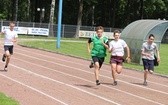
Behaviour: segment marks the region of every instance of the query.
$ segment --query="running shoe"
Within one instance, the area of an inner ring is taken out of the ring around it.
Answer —
[[[89,67],[92,68],[94,67],[94,63],[92,61],[91,64],[90,63]]]
[[[96,85],[100,85],[100,84],[99,80],[96,80]]]
[[[143,84],[145,86],[147,86],[147,82],[145,80]]]
[[[117,85],[117,81],[114,81],[113,84],[115,87]]]
[[[148,71],[150,72],[148,73],[153,74],[153,71],[151,70]]]
[[[8,65],[5,65],[4,70],[4,71],[8,71],[7,66]]]
[[[3,54],[2,60],[4,63],[6,58],[5,54]]]

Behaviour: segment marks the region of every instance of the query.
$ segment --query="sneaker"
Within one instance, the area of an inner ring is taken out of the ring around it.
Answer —
[[[148,71],[150,72],[148,73],[153,74],[153,71],[151,70]]]
[[[6,58],[5,54],[3,54],[2,60],[4,63]]]
[[[100,84],[99,80],[96,80],[96,85],[100,85]]]
[[[94,67],[94,63],[92,61],[91,64],[90,63],[89,67],[92,68]]]
[[[7,65],[5,65],[4,70],[5,71],[9,71],[7,69]]]
[[[143,84],[145,86],[147,86],[147,82],[145,80]]]
[[[117,81],[114,81],[113,84],[115,87],[117,85]]]

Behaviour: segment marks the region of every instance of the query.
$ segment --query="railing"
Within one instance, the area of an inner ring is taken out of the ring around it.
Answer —
[[[62,24],[62,26],[61,37],[66,38],[71,38],[75,37],[76,31],[77,26],[75,25],[70,25]],[[18,21],[17,23],[16,21],[16,26],[19,27],[26,27],[41,28],[48,28],[48,30],[50,26],[49,23],[43,23],[27,22],[22,22]],[[92,31],[95,31],[95,27],[91,26],[82,26],[81,25],[80,30]],[[5,21],[1,20],[0,23],[0,30],[2,26],[7,26],[9,25],[9,21]],[[107,32],[112,32],[117,28],[112,28],[104,27],[104,31]],[[54,36],[56,36],[57,30],[57,24],[54,24],[53,26],[53,30]]]

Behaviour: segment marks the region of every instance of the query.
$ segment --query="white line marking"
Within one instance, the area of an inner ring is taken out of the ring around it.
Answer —
[[[65,85],[74,89],[81,91],[90,95],[101,99],[108,102],[113,104],[120,105],[120,104],[115,102],[103,97],[97,95],[93,93],[87,91],[79,88],[72,85],[67,84],[63,82],[56,80],[53,79],[39,74],[32,72],[26,69],[22,68],[18,66],[16,66],[12,64],[10,65],[16,68],[20,69],[24,71],[34,75],[38,77],[39,77],[52,81],[60,84]]]
[[[18,54],[32,58],[36,59],[50,63],[62,66],[73,69],[84,72],[88,73],[92,74],[91,73],[87,71],[82,69],[69,66],[62,64],[53,62],[46,60],[42,59],[32,56],[27,55],[20,53],[18,53]],[[121,82],[134,86],[146,89],[157,92],[168,95],[168,93],[166,92],[161,91],[149,88],[142,86],[135,85],[121,80],[118,80]],[[107,78],[111,79],[112,78],[104,75],[99,75],[105,78]]]
[[[83,78],[72,75],[59,71],[53,69],[40,65],[36,64],[26,61],[25,61],[21,59],[15,58],[13,59],[19,60],[23,62],[28,63],[32,65],[38,66],[39,67],[44,68],[48,70],[54,71],[64,75],[79,79],[83,80],[87,82],[89,82],[95,84],[94,82],[87,80]],[[141,98],[140,99],[148,101],[154,103],[161,105],[164,105],[158,102],[153,101],[149,99],[135,95],[128,92],[124,91],[114,88],[113,88],[109,86],[103,85],[102,83],[102,86],[107,88],[112,89],[117,91],[122,92],[129,95],[133,96],[137,98]]]
[[[7,76],[3,74],[0,74],[2,76],[8,79],[21,85],[33,90],[34,91],[35,91],[41,94],[54,100],[64,105],[68,105],[69,104],[65,103],[64,102],[57,99],[43,92],[32,87],[18,81]]]
[[[61,61],[70,63],[75,64],[82,66],[85,66],[83,64],[76,62],[65,60],[58,58],[54,58],[50,56],[46,55],[45,55],[38,53],[38,54],[38,55],[49,58],[55,59]],[[133,77],[128,75],[122,74],[120,74],[120,75],[134,79],[135,79],[143,81],[144,80],[136,77]],[[166,85],[154,82],[150,81],[147,82],[151,83],[156,84],[160,86],[168,87],[168,85]],[[18,49],[17,47],[17,49],[22,51],[29,52],[29,51],[21,49]],[[104,69],[102,69],[103,71],[110,72],[111,74],[111,72]],[[30,53],[36,54],[37,54],[37,53],[33,52]],[[109,67],[109,69],[110,69],[110,68]],[[121,82],[122,82],[122,81],[121,80]]]

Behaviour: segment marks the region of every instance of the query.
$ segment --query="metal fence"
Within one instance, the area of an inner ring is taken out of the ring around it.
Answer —
[[[76,31],[77,26],[75,25],[70,25],[62,24],[62,26],[61,37],[66,38],[71,38],[75,37]],[[16,26],[19,27],[26,27],[41,28],[48,28],[49,30],[50,24],[48,23],[43,23],[27,22],[22,22],[18,21],[17,23],[16,21]],[[91,26],[82,26],[81,25],[80,30],[91,31],[95,31],[95,28],[97,27]],[[7,26],[9,25],[9,21],[5,21],[1,20],[0,23],[0,30],[2,26]],[[119,28],[114,28],[104,27],[104,31],[107,32],[112,32],[116,29],[117,29]],[[56,36],[57,30],[57,24],[54,24],[53,26],[53,30],[54,36]],[[118,29],[121,30],[123,29]]]

